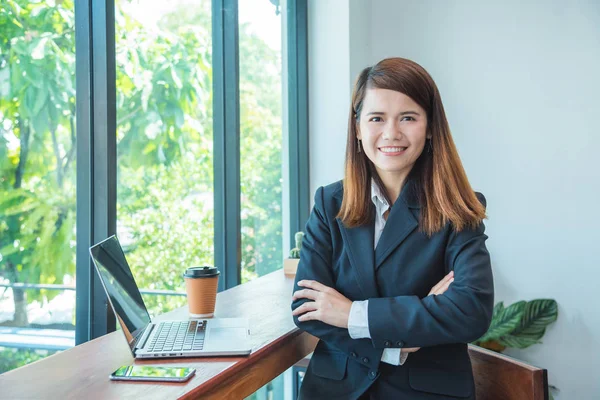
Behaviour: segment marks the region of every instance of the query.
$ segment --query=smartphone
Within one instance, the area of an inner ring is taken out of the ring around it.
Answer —
[[[110,375],[110,380],[139,381],[151,381],[174,382],[184,382],[190,379],[196,372],[195,368],[175,367],[152,366],[134,365],[124,366],[119,368]]]

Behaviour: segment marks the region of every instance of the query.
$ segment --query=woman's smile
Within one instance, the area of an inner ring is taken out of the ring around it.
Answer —
[[[385,156],[399,156],[405,153],[407,147],[398,147],[387,146],[383,147],[379,147],[378,150]]]

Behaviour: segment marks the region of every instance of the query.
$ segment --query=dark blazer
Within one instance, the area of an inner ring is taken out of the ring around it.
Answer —
[[[408,181],[392,208],[377,246],[374,250],[374,223],[348,230],[336,216],[341,206],[343,194],[342,182],[338,182],[318,189],[315,196],[315,204],[306,226],[294,291],[301,289],[296,282],[305,279],[315,280],[336,290],[352,301],[369,299],[368,316],[371,339],[351,339],[347,329],[337,328],[318,321],[300,322],[294,317],[297,326],[320,339],[304,377],[300,393],[300,399],[356,399],[366,392],[378,399],[422,399],[475,398],[474,382],[467,344],[481,337],[489,328],[493,306],[493,279],[483,222],[476,228],[456,232],[449,223],[440,231],[429,237],[418,229],[420,208],[414,192],[414,182]],[[403,366],[393,366],[380,361],[384,348],[421,347],[419,351],[410,354]],[[444,295],[427,296],[431,288],[451,270],[455,270],[455,280]],[[292,303],[293,310],[307,300],[301,299]],[[484,196],[477,194],[481,202],[485,205]]]

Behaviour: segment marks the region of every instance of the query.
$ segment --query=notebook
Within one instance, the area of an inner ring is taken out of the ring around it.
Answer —
[[[248,355],[251,351],[249,321],[245,318],[220,318],[188,319],[152,322],[142,297],[117,237],[113,235],[89,249],[94,265],[107,296],[109,303],[124,334],[134,358],[175,358],[180,357]]]

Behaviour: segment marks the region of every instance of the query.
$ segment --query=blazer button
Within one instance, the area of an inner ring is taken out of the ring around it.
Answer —
[[[388,340],[386,340],[384,343],[385,347],[389,347],[393,344]]]
[[[356,358],[357,356],[358,355],[354,352],[352,352],[350,353],[351,357]]]
[[[402,347],[404,346],[404,342],[402,341],[397,341],[396,344],[398,347]]]
[[[376,372],[374,371],[370,371],[368,375],[371,380],[375,379],[376,376]]]
[[[369,359],[366,357],[365,356],[362,360],[365,364],[369,363]]]

